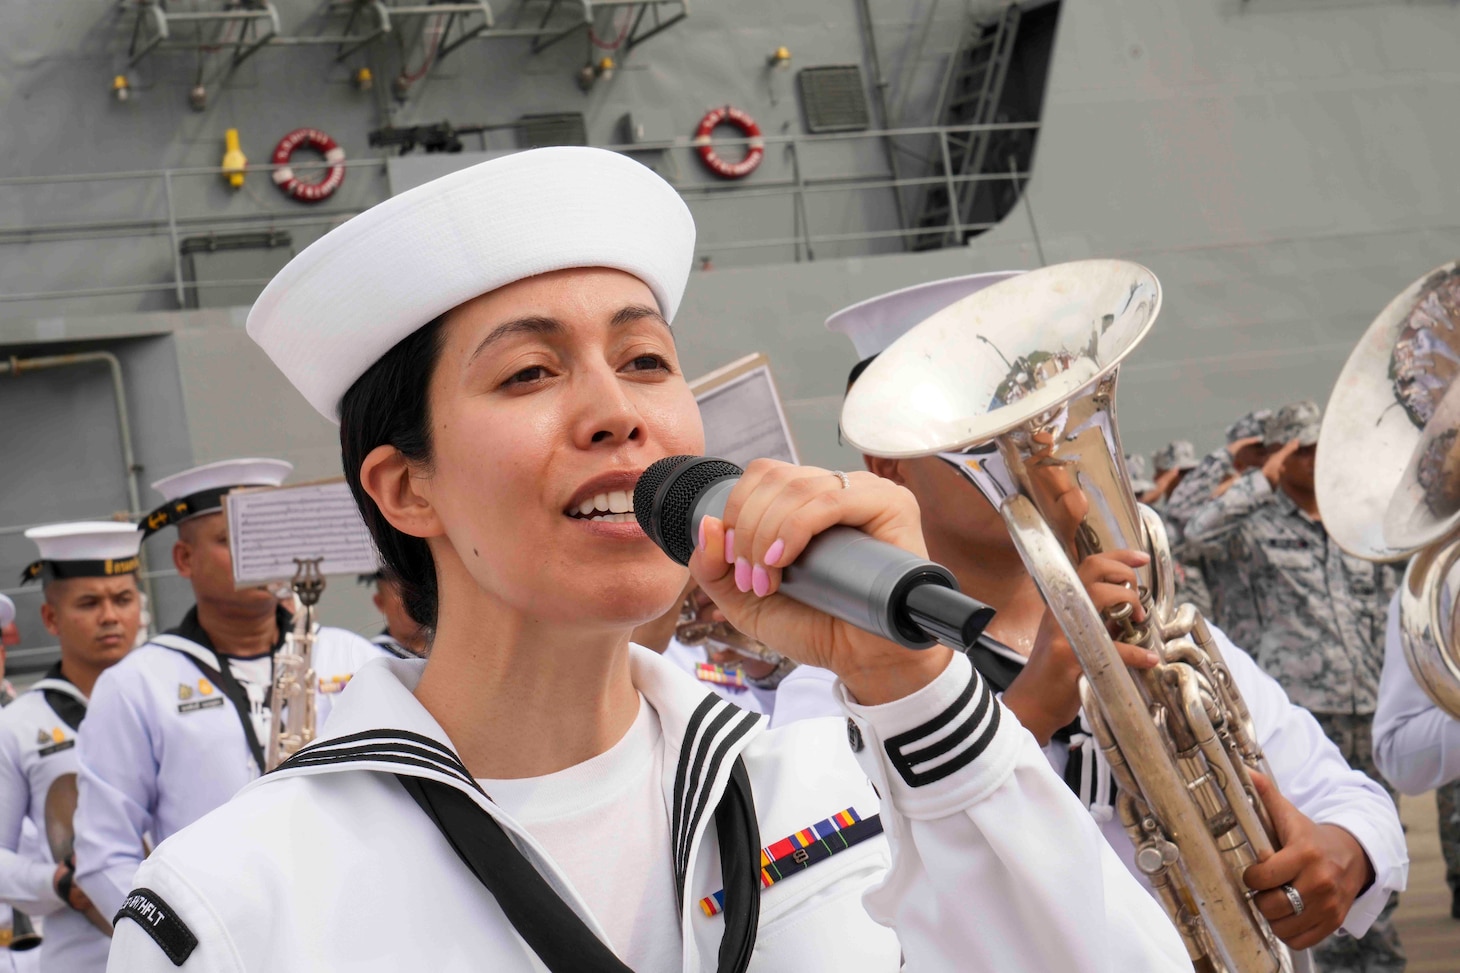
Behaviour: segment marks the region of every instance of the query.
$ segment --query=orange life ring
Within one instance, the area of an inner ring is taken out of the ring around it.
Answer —
[[[764,156],[764,146],[761,140],[762,130],[750,115],[742,110],[731,106],[725,106],[708,111],[699,123],[693,142],[704,165],[718,176],[727,179],[744,178],[758,167]],[[727,162],[716,153],[711,142],[711,133],[719,124],[728,124],[737,128],[750,140],[746,154],[742,159],[734,163]]]
[[[344,152],[332,138],[322,131],[311,128],[300,128],[289,133],[281,139],[274,149],[272,161],[278,167],[272,174],[273,180],[286,195],[303,202],[320,202],[330,197],[342,184],[345,177]],[[317,182],[304,182],[296,176],[289,164],[295,151],[302,146],[306,146],[320,152],[329,164],[322,179]]]

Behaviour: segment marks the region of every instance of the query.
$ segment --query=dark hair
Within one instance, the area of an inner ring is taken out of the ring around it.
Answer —
[[[344,474],[364,520],[381,555],[385,573],[399,583],[404,604],[411,618],[420,626],[435,627],[438,593],[434,562],[426,540],[405,534],[391,525],[361,486],[360,471],[364,458],[379,445],[392,445],[408,460],[429,469],[432,458],[428,397],[429,381],[441,353],[443,317],[439,317],[403,339],[356,380],[342,397],[340,408],[340,439]]]

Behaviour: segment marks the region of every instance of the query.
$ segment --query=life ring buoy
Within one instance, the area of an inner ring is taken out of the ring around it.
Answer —
[[[320,202],[330,197],[342,184],[345,177],[344,152],[332,138],[322,131],[311,128],[299,128],[285,135],[275,147],[271,161],[277,166],[272,175],[273,180],[286,195],[303,202]],[[321,153],[329,165],[319,182],[306,182],[299,179],[290,166],[293,153],[302,146],[306,146]]]
[[[718,176],[727,179],[737,179],[745,177],[758,167],[765,155],[761,129],[748,113],[732,106],[725,106],[708,111],[699,123],[693,142],[704,165]],[[721,124],[729,124],[739,129],[749,141],[746,155],[736,163],[727,162],[716,153],[711,141],[712,131]]]

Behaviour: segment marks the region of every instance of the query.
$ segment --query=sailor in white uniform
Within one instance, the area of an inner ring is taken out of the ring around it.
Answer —
[[[1294,949],[1307,949],[1337,930],[1360,937],[1369,929],[1391,894],[1404,889],[1409,858],[1395,805],[1375,782],[1350,767],[1307,711],[1291,703],[1279,685],[1213,628],[1234,680],[1251,711],[1257,734],[1281,792],[1267,802],[1286,847],[1245,876],[1275,933]],[[952,464],[934,456],[897,461],[864,457],[871,471],[908,487],[918,499],[931,557],[954,572],[963,590],[999,610],[973,657],[975,664],[1046,750],[1051,762],[1088,805],[1108,840],[1135,875],[1134,846],[1113,810],[1114,786],[1087,728],[1077,721],[1079,666],[1044,605],[998,513]],[[914,326],[946,306],[1013,275],[994,272],[938,281],[873,298],[837,312],[827,320],[827,328],[849,335],[861,360],[848,381],[851,386],[869,362]],[[1113,582],[1134,581],[1133,560],[1108,565]],[[1126,664],[1148,667],[1156,661],[1143,650],[1123,645]]]
[[[1389,607],[1383,668],[1373,730],[1375,763],[1388,781],[1403,794],[1417,795],[1460,780],[1460,721],[1439,708],[1416,682],[1405,658],[1400,635],[1399,595],[1396,594]]]
[[[226,520],[221,511],[221,497],[239,486],[280,486],[292,466],[270,458],[222,461],[188,470],[152,484],[168,501],[143,522],[148,533],[176,523],[179,534],[173,557],[180,574],[191,582],[197,603],[176,627],[155,637],[98,680],[80,747],[80,792],[77,816],[77,881],[108,918],[116,914],[146,853],[145,838],[157,843],[225,802],[259,774],[270,735],[269,693],[273,680],[273,655],[292,626],[292,618],[268,588],[235,589]],[[322,725],[334,700],[360,666],[383,653],[363,638],[342,629],[322,627],[314,644],[312,665],[319,677],[316,725]]]
[[[35,973],[38,967],[38,953],[33,947],[12,951],[11,946],[17,935],[15,913],[10,906],[0,903],[0,973]],[[0,707],[8,706],[16,696],[9,682],[5,680],[5,652],[8,647],[19,643],[20,639],[15,620],[16,612],[14,602],[7,596],[0,593]],[[39,842],[34,828],[27,820],[24,824],[19,853],[25,858],[39,857]],[[20,923],[29,924],[29,917],[22,912]],[[21,929],[21,935],[29,935],[28,925]]]
[[[775,731],[629,639],[634,627],[669,610],[687,579],[631,519],[582,505],[604,490],[628,490],[653,460],[703,449],[703,430],[668,327],[693,264],[693,219],[675,191],[639,162],[600,149],[559,147],[524,152],[483,163],[396,196],[335,229],[291,262],[254,305],[247,330],[309,401],[340,426],[344,470],[383,558],[404,586],[416,622],[434,627],[430,660],[380,660],[359,672],[320,740],[152,853],[119,915],[109,969],[126,971],[483,970],[628,971],[1181,970],[1188,962],[1178,936],[1118,860],[1038,748],[962,656],[940,646],[916,653],[835,622],[776,593],[780,572],[818,531],[841,522],[920,552],[916,510],[908,494],[875,476],[754,462],[719,520],[708,517],[690,570],[741,632],[835,673],[846,719],[806,720]],[[788,532],[770,565],[726,558],[725,527],[748,539],[779,522]]]
[[[44,916],[44,941],[38,952],[41,971],[79,973],[104,970],[109,946],[109,917],[98,912],[74,880],[74,862],[65,832],[75,826],[68,813],[75,808],[78,733],[88,712],[88,697],[102,672],[122,660],[133,647],[140,622],[141,602],[136,579],[141,532],[130,523],[83,522],[52,525],[25,531],[38,546],[40,558],[26,569],[25,579],[43,582],[42,622],[60,644],[61,661],[0,714],[0,901],[31,916]],[[21,854],[22,825],[26,820],[50,842],[34,858]]]
[[[387,576],[382,569],[372,573],[358,576],[358,582],[363,585],[371,585],[375,590],[371,599],[385,621],[385,628],[378,634],[368,639],[385,653],[396,658],[425,658],[429,653],[429,642],[426,630],[411,618],[404,604],[399,585]]]

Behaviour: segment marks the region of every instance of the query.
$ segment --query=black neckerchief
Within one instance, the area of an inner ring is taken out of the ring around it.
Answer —
[[[43,696],[47,704],[74,732],[78,731],[81,724],[85,717],[87,708],[85,703],[70,694],[50,689],[43,689]],[[46,672],[42,678],[71,683],[62,673],[59,661]]]
[[[251,717],[251,705],[246,691],[233,674],[228,663],[229,657],[218,653],[210,636],[198,621],[196,605],[188,611],[178,626],[167,633],[193,642],[213,653],[220,663],[217,668],[209,666],[189,653],[182,653],[207,677],[217,684],[221,692],[233,705],[240,719],[247,745],[261,773],[266,768],[266,761],[262,743],[259,739]],[[272,656],[283,644],[293,625],[293,616],[281,606],[276,606],[277,639],[269,653],[272,668]]]
[[[552,973],[632,973],[629,969],[550,886],[496,820],[459,789],[434,780],[402,774],[396,778],[436,826],[476,878],[491,893],[515,930]],[[742,759],[736,756],[726,790],[714,813],[725,890],[724,923],[716,973],[744,973],[749,964],[758,932],[760,900],[760,838],[749,777]]]

